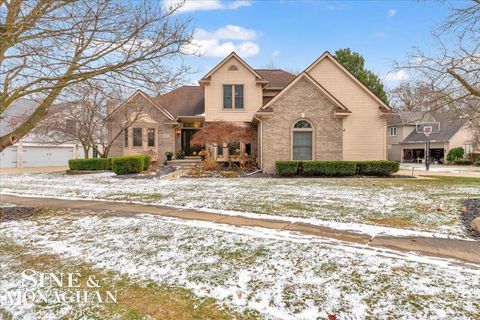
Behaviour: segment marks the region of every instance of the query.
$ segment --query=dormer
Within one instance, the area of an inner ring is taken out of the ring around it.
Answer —
[[[227,121],[250,122],[255,112],[263,106],[263,87],[269,83],[234,52],[229,55],[199,81],[204,90],[205,100],[205,121]]]

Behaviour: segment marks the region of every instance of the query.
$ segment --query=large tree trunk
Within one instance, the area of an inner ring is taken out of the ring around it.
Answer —
[[[89,153],[90,147],[86,145],[82,145],[84,152],[84,158],[87,159],[89,158]]]

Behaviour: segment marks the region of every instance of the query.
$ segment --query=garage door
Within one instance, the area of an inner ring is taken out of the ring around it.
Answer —
[[[58,166],[68,166],[68,161],[74,157],[74,147],[37,147],[29,146],[23,148],[23,166],[26,167]]]
[[[3,168],[8,168],[17,167],[17,148],[16,146],[12,146],[3,150],[0,154],[0,167]]]

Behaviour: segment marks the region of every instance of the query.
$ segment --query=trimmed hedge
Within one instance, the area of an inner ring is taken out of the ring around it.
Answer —
[[[113,158],[112,163],[112,168],[114,172],[118,175],[128,174],[135,173],[139,173],[144,170],[145,156],[141,155],[134,155],[136,156],[131,156],[117,157]]]
[[[280,176],[289,177],[298,175],[301,176],[352,176],[357,175],[380,176],[388,176],[398,171],[400,166],[399,162],[391,161],[386,161],[380,160],[382,161],[276,161],[276,173]]]
[[[276,161],[276,171],[277,175],[288,177],[297,175],[300,162],[301,161]]]
[[[474,164],[474,166],[476,166],[480,167],[480,159],[478,162],[477,160]]]
[[[70,170],[111,170],[112,168],[112,159],[108,158],[92,158],[90,159],[72,159],[68,161],[69,166]]]
[[[144,158],[143,171],[145,171],[149,168],[151,160],[151,157],[148,155],[143,155]]]
[[[355,176],[357,169],[357,163],[350,161],[303,161],[303,175],[306,176]]]
[[[358,170],[358,175],[377,176],[388,176],[398,171],[400,166],[400,162],[391,161],[387,161],[382,160],[378,161],[361,161],[357,162]]]

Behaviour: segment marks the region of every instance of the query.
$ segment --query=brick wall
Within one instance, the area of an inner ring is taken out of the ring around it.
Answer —
[[[275,173],[275,161],[280,160],[292,160],[292,129],[295,123],[301,119],[305,119],[311,122],[313,126],[313,160],[342,160],[342,135],[343,131],[342,120],[334,117],[334,111],[335,107],[312,83],[305,79],[301,79],[278,99],[272,106],[274,111],[273,118],[262,121],[263,129],[263,143],[262,147],[263,165],[263,170],[270,173]]]
[[[130,100],[129,104],[119,111],[110,124],[110,130],[109,135],[110,137],[117,132],[119,127],[121,127],[120,123],[124,121],[129,115],[129,110],[136,114],[137,110],[141,110],[144,116],[129,128],[129,148],[124,148],[124,137],[123,133],[114,141],[109,156],[116,156],[140,154],[147,154],[150,150],[156,152],[160,161],[165,160],[165,151],[174,151],[173,144],[174,134],[172,125],[166,125],[165,122],[169,121],[163,113],[146,99],[139,94]],[[143,128],[143,134],[142,139],[143,143],[143,147],[132,147],[132,127],[139,127]],[[147,140],[147,128],[154,128],[156,131],[156,147],[148,147]]]

